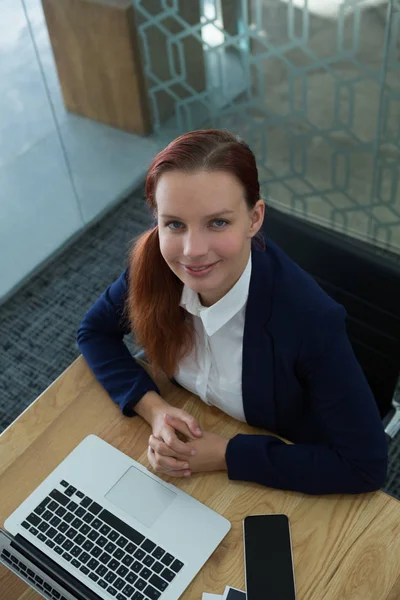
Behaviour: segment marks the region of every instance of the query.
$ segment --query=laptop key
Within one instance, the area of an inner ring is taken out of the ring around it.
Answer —
[[[146,555],[144,551],[138,548],[134,554],[135,558],[139,559],[137,560],[142,560],[145,556]]]
[[[97,531],[102,525],[102,521],[100,519],[96,518],[92,521],[91,525],[93,529],[94,527]]]
[[[123,577],[128,573],[128,569],[123,565],[121,565],[118,569],[116,573],[122,577]]]
[[[125,537],[121,536],[120,536],[116,543],[119,547],[124,548],[128,542],[128,541]]]
[[[154,572],[159,573],[163,570],[164,566],[164,565],[157,561],[151,568]]]
[[[164,591],[168,585],[168,583],[166,582],[157,575],[153,574],[149,581],[150,585],[151,584],[157,589],[161,591]]]
[[[51,519],[53,515],[51,511],[47,509],[46,509],[44,513],[42,515],[42,519],[46,521],[50,520]]]
[[[91,523],[91,522],[94,518],[94,516],[90,513],[88,511],[83,518],[83,521],[86,523]]]
[[[137,548],[137,546],[131,542],[126,546],[125,551],[129,554],[133,554]]]
[[[109,562],[108,567],[110,570],[114,570],[119,566],[119,562],[117,560],[113,559],[112,559],[110,563]]]
[[[46,541],[46,537],[41,533],[40,532],[37,536],[40,541],[44,542]]]
[[[92,501],[89,497],[85,496],[80,503],[80,506],[86,508],[92,503]]]
[[[121,591],[125,584],[124,580],[119,577],[113,584],[116,589]]]
[[[80,532],[75,538],[74,540],[75,544],[80,545],[85,541],[85,538]]]
[[[103,565],[99,565],[99,566],[96,570],[96,572],[99,576],[103,577],[107,572],[107,568]]]
[[[65,507],[70,501],[70,499],[66,496],[57,490],[55,489],[50,493],[50,497],[55,500],[60,504]]]
[[[140,545],[145,538],[142,534],[111,513],[104,508],[100,514],[99,513],[99,518],[123,535],[136,544]]]
[[[61,517],[67,512],[65,507],[61,506],[57,509],[57,510],[55,514],[60,517]]]
[[[72,512],[67,511],[63,518],[63,521],[68,523],[69,524],[74,520],[74,516]]]
[[[66,508],[72,512],[76,512],[75,511],[78,507],[78,503],[77,505],[74,501],[70,501],[66,507]]]
[[[161,596],[161,592],[157,590],[153,587],[149,585],[148,585],[144,591],[145,595],[151,600],[159,600],[157,599]]]
[[[74,539],[78,532],[72,527],[70,527],[66,533],[66,537],[68,537],[70,539]]]
[[[84,498],[84,493],[80,491],[77,491],[76,494],[79,498]]]
[[[90,526],[85,523],[80,529],[79,531],[84,535],[88,535],[87,534],[90,530]]]
[[[170,582],[175,578],[176,574],[174,572],[167,568],[166,568],[162,571],[161,575],[166,581]]]
[[[146,587],[147,582],[144,580],[139,578],[136,582],[135,585],[136,588],[141,591]]]
[[[75,513],[77,516],[78,517],[83,517],[86,513],[85,509],[84,508],[80,506],[75,512]]]
[[[55,542],[59,545],[60,545],[64,542],[66,538],[60,532],[54,539]]]
[[[103,524],[100,530],[100,533],[103,535],[107,535],[110,531],[111,530],[109,526],[105,524]]]
[[[133,594],[134,590],[134,589],[131,585],[127,584],[122,591],[127,597],[129,597]]]
[[[83,545],[83,549],[87,551],[90,551],[93,547],[94,545],[92,541],[88,540],[87,539]]]
[[[91,556],[98,557],[102,553],[102,549],[96,546],[90,551]]]
[[[97,531],[93,530],[92,529],[88,535],[88,538],[93,541],[94,541],[99,537],[99,533]]]
[[[137,573],[141,570],[143,566],[139,561],[135,561],[132,566],[131,568],[133,572]]]
[[[133,596],[132,596],[131,600],[142,600],[144,599],[144,595],[140,592],[138,591],[137,590]]]
[[[95,559],[93,558],[88,562],[87,567],[91,570],[95,570],[99,564],[99,562]]]
[[[34,512],[39,515],[41,515],[45,510],[47,506],[50,502],[51,501],[49,497],[47,497],[35,508]]]
[[[94,502],[88,507],[88,509],[91,513],[95,515],[99,514],[102,509],[102,508],[98,503]]]
[[[119,536],[119,533],[114,530],[111,530],[108,536],[109,539],[113,542],[117,540]]]
[[[75,558],[73,558],[71,562],[71,564],[77,568],[81,567],[80,566],[80,562]]]
[[[99,558],[100,562],[104,564],[106,564],[111,560],[111,556],[108,553],[104,552],[103,553]]]
[[[65,494],[70,497],[72,497],[76,491],[76,488],[70,485],[65,491]]]
[[[80,562],[85,564],[91,558],[89,554],[87,552],[83,552],[80,556]]]
[[[122,562],[124,565],[129,567],[134,561],[134,558],[132,556],[126,555],[125,556],[122,561]]]
[[[51,548],[52,548],[56,545],[55,544],[52,540],[48,539],[47,539],[45,543]]]
[[[57,528],[59,532],[65,533],[69,528],[69,527],[68,523],[64,522],[61,522]]]
[[[107,592],[112,596],[116,596],[117,592],[117,591],[114,587],[110,586],[107,588]]]
[[[156,548],[156,544],[150,540],[148,539],[147,539],[142,543],[141,548],[143,548],[146,552],[150,553]]]
[[[115,579],[117,577],[116,574],[111,571],[108,571],[107,576],[106,574],[105,579],[108,583],[112,583]]]
[[[113,556],[117,559],[120,560],[125,554],[123,550],[119,548],[114,552]]]
[[[61,521],[61,519],[57,516],[52,516],[54,517],[50,520],[50,524],[55,527],[59,525]]]
[[[26,520],[32,525],[36,527],[41,523],[41,519],[36,515],[33,513],[31,513],[27,518]]]
[[[181,569],[183,567],[183,563],[177,559],[175,559],[175,560],[170,566],[171,569],[176,573],[178,573]]]
[[[71,523],[71,527],[73,527],[78,530],[83,523],[83,521],[81,519],[77,518],[75,518]]]
[[[138,577],[137,575],[131,572],[129,572],[125,579],[128,583],[133,584],[136,580]]]
[[[108,584],[104,580],[100,580],[99,579],[98,584],[101,588],[106,589],[106,588]]]
[[[165,552],[161,547],[157,546],[157,547],[152,553],[152,557],[153,555],[156,559],[160,559],[165,553]]]
[[[143,564],[149,567],[155,562],[155,559],[149,555],[146,555],[142,562],[143,562]]]
[[[48,505],[47,509],[53,512],[57,509],[59,505],[53,499]]]
[[[75,557],[77,557],[82,553],[82,549],[78,546],[76,545],[75,544],[71,550],[71,554]]]
[[[96,582],[99,578],[99,576],[94,573],[90,573],[89,576],[90,579]]]
[[[21,525],[26,529],[29,529],[30,528],[30,524],[26,521],[23,521]]]
[[[66,540],[62,545],[62,547],[66,550],[70,550],[73,546],[73,542],[70,540]]]
[[[174,558],[171,554],[167,553],[161,558],[161,561],[164,565],[168,566],[173,562]]]
[[[80,568],[80,571],[84,573],[86,576],[89,572],[89,569],[85,566],[83,564]]]
[[[146,567],[145,567],[141,570],[140,575],[141,577],[145,579],[150,579],[148,578],[152,575],[152,571]]]
[[[50,526],[49,524],[43,521],[42,522],[38,527],[39,531],[43,532],[44,533]]]
[[[65,559],[69,561],[73,560],[72,559],[72,557],[68,552],[64,552],[62,556]]]
[[[111,542],[107,542],[109,543],[105,546],[104,550],[108,552],[108,553],[112,553],[116,548],[116,545]]]
[[[101,535],[98,539],[96,543],[97,543],[97,545],[103,548],[107,542],[107,538]]]
[[[62,555],[64,551],[63,550],[60,546],[56,546],[54,549],[54,550],[57,554]]]
[[[69,486],[68,482],[67,482],[64,480],[63,479],[60,483],[60,485],[66,488]]]

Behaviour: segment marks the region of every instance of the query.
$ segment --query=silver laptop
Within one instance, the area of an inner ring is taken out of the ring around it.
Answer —
[[[5,521],[5,530],[0,530],[0,561],[49,600],[177,600],[230,529],[229,521],[174,486],[162,480],[138,463],[96,436],[89,434]]]

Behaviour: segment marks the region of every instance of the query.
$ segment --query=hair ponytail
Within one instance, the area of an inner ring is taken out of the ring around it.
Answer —
[[[162,371],[172,378],[179,358],[191,349],[193,341],[192,334],[191,319],[187,318],[184,310],[180,305],[183,284],[169,267],[162,256],[159,246],[158,225],[138,237],[130,254],[129,265],[130,278],[128,302],[129,317],[136,342],[143,347],[155,373]]]

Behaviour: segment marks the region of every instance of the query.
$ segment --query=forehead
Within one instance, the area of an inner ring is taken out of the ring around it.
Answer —
[[[172,171],[162,175],[158,183],[155,196],[158,212],[160,216],[164,213],[172,214],[176,216],[210,214],[220,210],[239,210],[245,202],[243,187],[233,175],[221,171],[211,172],[202,171],[190,174],[179,171]]]

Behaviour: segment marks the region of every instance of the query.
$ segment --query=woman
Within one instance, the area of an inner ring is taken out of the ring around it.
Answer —
[[[252,481],[272,487],[314,494],[367,492],[379,489],[385,482],[387,463],[387,445],[377,406],[361,369],[356,360],[346,334],[344,308],[331,299],[317,284],[260,231],[264,217],[264,203],[261,198],[254,154],[244,142],[227,131],[207,130],[180,135],[152,160],[146,182],[146,197],[157,224],[138,238],[132,250],[128,269],[109,287],[86,314],[78,332],[79,347],[98,380],[127,417],[138,413],[152,426],[147,457],[155,471],[179,477],[202,471],[227,470],[230,479]],[[132,332],[156,372],[165,372],[172,381],[199,395],[202,400],[255,427],[260,427],[294,442],[288,445],[273,435],[238,435],[230,440],[200,429],[198,424],[187,412],[167,405],[155,383],[130,354],[122,338]]]

